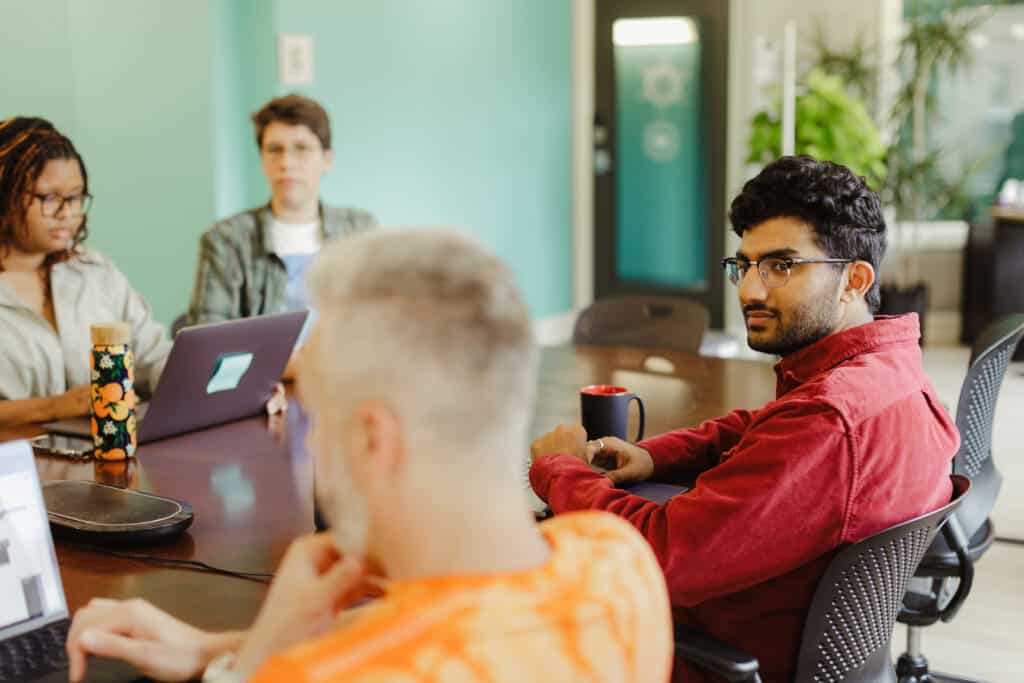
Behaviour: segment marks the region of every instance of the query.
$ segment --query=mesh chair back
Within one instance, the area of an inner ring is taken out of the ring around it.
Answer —
[[[709,322],[709,313],[701,304],[681,297],[637,295],[614,297],[599,300],[580,313],[576,321],[573,334],[573,344],[605,346],[631,346],[645,348],[657,348],[697,353]]]
[[[1001,486],[1002,478],[992,459],[992,433],[996,405],[1007,367],[1024,333],[1024,314],[1015,314],[1000,319],[983,330],[974,343],[967,375],[962,386],[957,407],[956,424],[961,434],[961,446],[954,459],[953,472],[967,476],[972,480],[972,494],[956,514],[969,538],[984,524],[992,509]]]
[[[830,563],[815,592],[803,631],[796,683],[886,683],[897,681],[890,651],[892,632],[908,581],[913,575],[921,558],[939,529],[963,498],[971,483],[965,477],[953,474],[954,492],[952,501],[938,510],[890,528],[841,550]]]

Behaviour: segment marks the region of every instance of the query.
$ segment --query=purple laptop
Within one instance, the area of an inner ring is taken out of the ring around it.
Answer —
[[[305,311],[247,318],[186,328],[178,333],[159,381],[148,404],[139,405],[139,443],[145,443],[260,414],[282,375],[308,315]],[[88,418],[52,422],[42,425],[48,432],[92,438]]]

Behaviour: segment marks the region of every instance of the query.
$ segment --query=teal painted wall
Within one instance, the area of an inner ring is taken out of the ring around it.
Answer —
[[[7,65],[0,74],[0,119],[17,113],[46,116],[73,139],[89,168],[91,188],[96,200],[90,222],[89,244],[109,254],[150,303],[157,318],[168,324],[185,307],[191,287],[199,234],[211,221],[214,209],[212,30],[209,4],[204,0],[178,0],[174,3],[140,2],[133,0],[37,0],[5,3],[0,30],[0,62]]]
[[[512,265],[535,317],[571,309],[571,21],[569,0],[435,0],[428,3],[388,0],[369,2],[325,0],[279,1],[276,7],[276,30],[314,35],[315,83],[302,91],[323,102],[332,116],[336,163],[324,183],[324,197],[332,202],[369,208],[386,224],[440,224],[458,226],[482,240]]]
[[[58,127],[69,127],[75,123],[74,101],[68,92],[73,81],[70,40],[68,0],[35,0],[31,2],[4,2],[0,16],[0,54],[3,66],[0,70],[0,118],[18,114],[33,115],[44,113]],[[40,40],[40,36],[47,36],[46,40]]]
[[[210,223],[214,212],[213,35],[207,0],[177,0],[171,3],[106,0],[102,2],[74,0],[70,3],[77,125],[73,137],[89,167],[92,192],[97,198],[90,221],[91,243],[109,254],[151,304],[158,319],[168,323],[185,309],[192,284],[199,235]]]
[[[283,31],[308,32],[315,36],[316,81],[306,92],[322,101],[332,116],[338,163],[325,180],[324,195],[329,202],[367,207],[387,224],[443,224],[461,227],[495,249],[515,269],[535,316],[571,309],[570,8],[569,0],[436,0],[428,4],[391,0],[368,2],[321,0],[180,0],[171,3],[131,0],[35,0],[6,3],[0,30],[0,63],[26,65],[0,73],[0,118],[19,113],[47,116],[74,139],[89,166],[95,203],[90,242],[112,256],[166,324],[185,309],[191,289],[198,237],[215,219],[268,199],[248,116],[268,98],[287,91],[277,85],[276,34]]]
[[[263,103],[277,94],[277,78],[274,0],[213,0],[215,31],[215,89],[217,145],[216,175],[218,184],[216,214],[217,218],[225,217],[268,200],[268,189],[261,168],[250,117]]]

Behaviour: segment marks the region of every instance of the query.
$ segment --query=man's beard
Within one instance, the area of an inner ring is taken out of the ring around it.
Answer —
[[[326,519],[341,551],[347,557],[363,558],[366,554],[369,524],[367,503],[364,495],[357,489],[345,463],[345,457],[338,447],[328,457],[333,459],[331,464],[332,476],[329,482],[315,476],[314,480],[316,505]]]
[[[835,327],[838,304],[824,294],[819,298],[812,298],[802,307],[792,309],[785,317],[778,310],[760,306],[750,306],[745,309],[744,313],[755,310],[762,310],[774,314],[774,321],[776,332],[771,339],[754,340],[748,329],[748,346],[757,351],[784,356],[794,353],[830,335]]]

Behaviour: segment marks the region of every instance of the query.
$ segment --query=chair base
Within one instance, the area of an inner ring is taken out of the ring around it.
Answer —
[[[905,653],[898,658],[896,669],[899,683],[986,683],[977,679],[969,679],[941,673],[929,671],[928,659],[923,656],[915,656]]]

